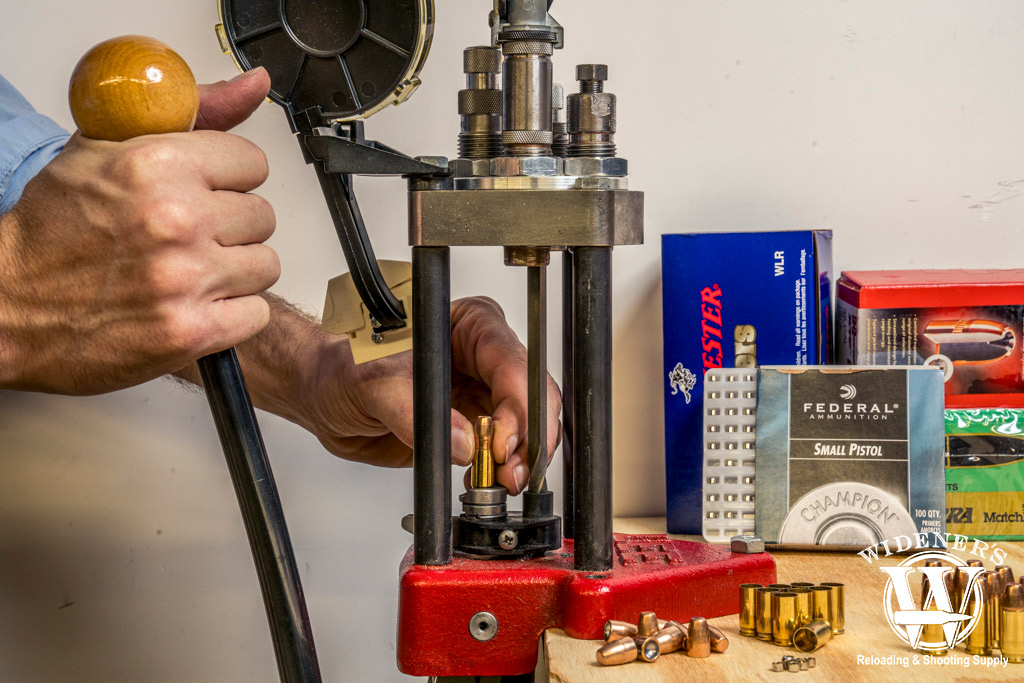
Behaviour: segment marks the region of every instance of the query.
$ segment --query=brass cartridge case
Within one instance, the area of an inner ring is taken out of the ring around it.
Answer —
[[[763,588],[761,584],[741,584],[739,587],[739,631],[742,636],[756,636],[757,632],[756,627],[756,614],[755,593],[756,589]]]
[[[674,622],[669,622],[665,627],[646,640],[641,650],[641,657],[648,661],[654,661],[647,658],[647,653],[646,648],[647,640],[652,640],[657,641],[659,648],[659,654],[666,654],[680,650],[685,649],[687,636],[686,631],[678,624]]]
[[[1002,600],[1000,619],[1000,633],[1001,653],[1011,663],[1024,663],[1024,587],[1017,583],[1010,583],[1006,587]]]
[[[987,645],[989,649],[998,649],[1000,645],[1001,608],[1003,589],[1001,579],[996,571],[986,571],[982,575],[986,597],[986,602],[985,606],[987,630]]]
[[[811,588],[812,596],[812,620],[821,620],[826,622],[831,626],[832,620],[829,601],[832,590],[831,586],[815,586]]]
[[[942,624],[925,624],[920,635],[920,642],[943,643],[941,646],[929,647],[920,646],[921,652],[932,656],[943,656],[948,654],[948,648],[944,644],[945,635]],[[930,591],[928,577],[922,579],[921,598],[922,609],[929,611],[938,611],[938,606],[934,599],[929,606],[925,607],[925,601]],[[946,585],[947,594],[953,589],[952,572],[943,573],[943,580]],[[924,565],[928,567],[943,566],[939,561],[929,561]]]
[[[723,653],[728,649],[729,641],[726,635],[718,628],[709,625],[711,648],[712,652]]]
[[[796,588],[812,588],[815,584],[811,582],[792,582],[789,587]]]
[[[778,590],[788,590],[791,588],[790,584],[781,584],[778,583],[774,584],[770,584],[766,587]]]
[[[650,638],[660,630],[658,620],[654,611],[646,611],[641,613],[639,619],[637,627],[637,636],[642,639]]]
[[[823,646],[832,638],[832,626],[826,621],[818,619],[804,626],[797,628],[794,632],[792,637],[793,643],[796,649],[804,653],[811,653]]]
[[[803,626],[812,621],[812,595],[810,589],[794,587],[789,591],[796,594],[796,616],[795,629]]]
[[[788,646],[792,644],[792,634],[796,627],[797,609],[797,595],[789,591],[778,591],[771,594],[772,624],[772,637],[774,644],[782,646]]]
[[[605,623],[604,630],[604,640],[608,642],[620,639],[626,637],[633,637],[637,636],[638,632],[637,626],[628,622],[609,620]]]
[[[687,632],[687,656],[697,658],[705,658],[710,656],[711,652],[711,636],[708,624],[704,617],[693,617],[690,622]]]
[[[830,622],[833,629],[833,635],[839,635],[845,633],[845,588],[843,583],[835,582],[825,582],[820,584],[822,586],[827,586],[831,588],[829,596],[829,611],[831,618]]]
[[[597,652],[596,657],[599,664],[608,666],[621,664],[634,661],[637,659],[640,649],[633,637],[624,637],[604,644]]]
[[[769,587],[755,589],[755,601],[756,635],[757,639],[770,642],[772,639],[772,617],[771,596],[776,590]]]
[[[982,612],[973,629],[964,641],[967,653],[973,655],[991,655],[991,651],[988,645],[988,614],[986,586],[982,576],[978,576],[978,583],[982,592]],[[968,603],[965,609],[965,613],[974,613],[974,596],[970,595],[968,599]]]
[[[495,486],[495,467],[492,449],[493,426],[490,416],[478,416],[475,426],[476,446],[471,472],[471,487],[476,488],[489,488]]]
[[[944,643],[944,632],[941,624],[926,624],[923,628],[921,634],[921,642]],[[949,650],[944,644],[936,647],[920,647],[921,652],[933,656],[943,656],[948,654]],[[933,601],[926,611],[938,611],[938,607]]]

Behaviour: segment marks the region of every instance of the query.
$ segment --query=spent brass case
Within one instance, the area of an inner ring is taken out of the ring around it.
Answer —
[[[796,629],[792,635],[793,644],[798,650],[804,653],[810,653],[815,651],[826,644],[832,638],[832,626],[825,620],[818,619]]]
[[[819,585],[829,587],[832,589],[829,595],[829,611],[831,618],[830,622],[833,629],[833,635],[839,635],[845,633],[845,587],[843,583],[835,582],[824,582]]]
[[[474,455],[471,473],[471,487],[476,488],[489,488],[495,485],[495,468],[492,450],[493,427],[491,418],[487,416],[479,416],[475,424],[476,449]]]
[[[1010,583],[1006,587],[1002,600],[1000,619],[1000,633],[1001,653],[1011,663],[1024,663],[1024,587],[1017,583]]]
[[[765,587],[755,590],[756,635],[757,639],[770,642],[772,639],[772,618],[771,595],[777,590],[770,587]]]
[[[789,585],[793,588],[810,588],[816,585],[810,582],[793,582]]]
[[[789,590],[796,595],[796,619],[794,629],[804,626],[812,620],[812,593],[809,588],[795,587]]]
[[[788,590],[791,588],[790,584],[781,584],[778,583],[774,584],[770,584],[766,587],[778,590]]]
[[[624,637],[604,644],[597,652],[596,657],[599,664],[607,666],[628,663],[636,660],[640,651],[634,638],[630,637]]]
[[[792,643],[792,636],[797,616],[797,594],[789,591],[778,591],[771,594],[772,626],[772,639],[775,644],[789,647]]]
[[[711,636],[709,626],[704,617],[693,617],[690,622],[687,632],[687,656],[697,658],[705,658],[710,656],[711,652]]]
[[[604,630],[604,640],[608,642],[620,639],[620,638],[637,636],[638,632],[637,626],[631,623],[627,622],[613,620],[609,620],[605,623]]]
[[[761,584],[741,584],[739,587],[739,631],[742,636],[757,636],[756,621],[756,614],[755,593],[757,589],[762,588]]]
[[[814,586],[811,588],[812,598],[812,620],[823,620],[831,625],[832,621],[829,599],[832,589],[830,586]]]

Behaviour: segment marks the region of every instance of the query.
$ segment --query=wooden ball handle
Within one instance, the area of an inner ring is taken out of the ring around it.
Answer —
[[[190,131],[195,123],[199,105],[199,96],[195,78],[185,61],[165,44],[152,38],[131,35],[107,40],[95,46],[81,58],[72,75],[69,87],[69,101],[74,121],[84,136],[95,139],[122,141],[139,135]]]

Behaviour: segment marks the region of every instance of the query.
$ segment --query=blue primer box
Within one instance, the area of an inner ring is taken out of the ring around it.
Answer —
[[[668,532],[701,535],[703,384],[704,370],[716,367],[753,367],[759,365],[812,365],[830,362],[832,343],[831,289],[832,285],[831,230],[767,232],[667,234],[662,236],[664,370],[667,514]]]

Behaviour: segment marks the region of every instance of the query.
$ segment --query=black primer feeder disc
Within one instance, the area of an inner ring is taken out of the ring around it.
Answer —
[[[318,106],[326,119],[345,121],[367,117],[388,105],[403,102],[420,83],[418,75],[428,53],[433,31],[433,0],[219,0],[221,23],[217,28],[223,51],[231,54],[242,71],[264,66],[271,78],[270,98],[286,107],[292,116]]]

